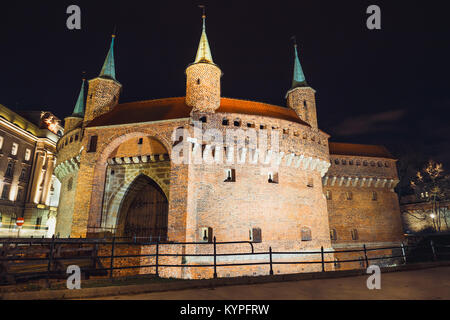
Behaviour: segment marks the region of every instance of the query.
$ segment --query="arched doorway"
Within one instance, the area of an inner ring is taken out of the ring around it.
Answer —
[[[168,200],[160,186],[152,179],[144,175],[139,175],[130,186],[125,194],[120,207],[118,224],[116,230],[116,235],[127,237],[134,237],[141,239],[156,241],[156,240],[163,241],[167,240],[168,210]]]

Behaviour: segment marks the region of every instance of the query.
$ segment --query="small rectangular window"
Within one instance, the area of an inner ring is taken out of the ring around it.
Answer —
[[[14,143],[12,144],[11,155],[17,155],[18,149],[18,144],[16,143]]]
[[[200,228],[200,235],[199,233],[200,239],[199,237],[200,242],[209,242],[209,243],[213,242],[213,229],[210,227],[202,227],[204,228]]]
[[[138,144],[141,145],[143,144],[143,138],[139,138],[138,140]]]
[[[268,175],[268,183],[272,183],[277,184],[278,182],[278,173],[269,172]]]
[[[25,158],[24,156],[25,161],[29,161],[31,157],[31,150],[27,148],[25,154]]]
[[[337,239],[337,233],[335,229],[331,229],[330,232],[330,238],[332,241],[336,241]]]
[[[87,152],[96,152],[98,136],[94,135],[95,136],[90,136],[89,140],[89,144]]]
[[[2,199],[7,200],[8,200],[9,196],[10,189],[10,185],[8,184],[4,184],[1,196]]]
[[[352,240],[358,240],[359,238],[357,229],[353,229],[351,232],[352,238]]]
[[[353,196],[351,191],[347,191],[349,192],[346,192],[346,199],[348,200],[352,200]]]
[[[236,180],[236,178],[235,169],[226,169],[225,172],[225,178],[224,182],[235,182]]]
[[[372,201],[377,201],[377,192],[372,192]]]
[[[262,233],[260,228],[252,228],[249,232],[249,239],[250,241],[259,243],[262,242]]]
[[[312,240],[311,229],[307,228],[309,227],[304,227],[303,229],[302,227],[301,234],[301,240],[304,241],[310,241]]]
[[[309,178],[308,180],[307,187],[312,188],[314,187],[314,183],[312,178]]]
[[[329,190],[327,190],[326,193],[326,199],[328,200],[332,200],[332,192]]]

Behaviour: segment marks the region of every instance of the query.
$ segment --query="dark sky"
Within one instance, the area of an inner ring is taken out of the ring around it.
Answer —
[[[450,162],[448,112],[450,105],[450,19],[443,1],[299,1],[229,1],[202,2],[207,4],[207,31],[214,60],[223,69],[222,96],[260,101],[285,106],[284,96],[291,83],[293,63],[293,50],[290,38],[294,33],[298,39],[302,65],[309,84],[317,90],[317,109],[320,128],[331,135],[331,141],[384,144],[397,156],[414,153],[422,160],[430,157],[444,162],[448,169]],[[197,6],[199,1],[73,1],[47,3],[34,1],[2,1],[0,6],[0,103],[17,110],[48,109],[61,118],[71,113],[79,91],[82,71],[86,71],[89,79],[97,76],[106,55],[114,25],[118,28],[115,51],[117,79],[123,84],[122,102],[185,95],[184,70],[194,59],[201,31],[201,13]],[[82,12],[82,30],[72,32],[66,28],[66,8],[72,4],[80,5]],[[382,30],[371,31],[366,28],[366,8],[371,4],[378,4],[382,11]]]

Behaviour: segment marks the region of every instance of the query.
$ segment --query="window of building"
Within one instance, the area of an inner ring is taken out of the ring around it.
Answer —
[[[235,182],[236,180],[235,169],[226,169],[225,172],[225,178],[224,182]]]
[[[225,118],[222,120],[222,125],[227,126],[229,125],[229,120]]]
[[[312,239],[311,232],[310,228],[306,227],[303,227],[301,230],[301,240],[304,241],[311,241]]]
[[[385,167],[389,167],[389,166],[388,162],[385,162],[384,166],[385,164]]]
[[[74,142],[73,141],[73,136],[71,136],[70,139],[70,143]]]
[[[312,188],[314,187],[314,183],[312,178],[309,178],[307,183],[307,187]]]
[[[22,168],[21,173],[19,177],[19,180],[24,181],[26,180],[27,169],[26,168]]]
[[[37,217],[36,219],[35,230],[39,230],[41,228],[42,218],[43,217]]]
[[[283,134],[285,135],[289,135],[289,129],[283,129]]]
[[[7,168],[5,173],[5,177],[10,178],[14,177],[13,176],[14,167],[14,163],[15,162],[11,161],[9,163],[8,161]]]
[[[253,123],[247,123],[247,127],[250,128],[255,128],[255,124]]]
[[[96,152],[96,151],[98,136],[94,135],[92,136],[90,136],[89,140],[89,144],[87,152]]]
[[[239,127],[241,124],[240,119],[239,121],[238,119],[234,121],[234,125],[235,127]]]
[[[337,239],[337,233],[335,229],[331,229],[330,232],[330,238],[332,241],[336,241]]]
[[[359,238],[358,234],[358,230],[357,229],[353,229],[351,232],[352,240],[358,240]]]
[[[202,227],[204,228],[200,228],[200,239],[198,239],[202,242],[213,242],[213,229],[210,227]]]
[[[374,161],[371,161],[370,164],[372,167],[376,167],[374,166],[376,165]]]
[[[363,166],[368,166],[368,161],[363,161]]]
[[[78,140],[79,137],[77,133],[75,136],[75,141],[79,141]]]
[[[67,190],[70,191],[72,190],[73,186],[73,178],[70,178],[68,181]]]
[[[4,140],[3,136],[0,136],[0,151],[2,149]]]
[[[307,108],[307,101],[305,100],[303,101],[304,107],[306,110]]]
[[[25,152],[25,158],[24,156],[25,161],[29,161],[31,157],[31,150],[27,148]]]
[[[354,163],[354,161],[353,160],[349,160],[349,165],[353,165]]]
[[[352,200],[353,196],[352,192],[351,191],[347,191],[346,194],[346,199],[348,200]]]
[[[383,163],[380,161],[377,163],[378,167],[383,167]]]
[[[332,194],[331,190],[327,190],[326,193],[326,199],[328,200],[332,200]]]
[[[143,138],[139,138],[138,140],[138,144],[141,145],[143,144]]]
[[[18,188],[16,199],[16,201],[22,201],[23,194],[23,190],[22,188]]]
[[[278,173],[269,172],[268,175],[268,183],[273,183],[277,184],[278,182]]]
[[[358,166],[362,165],[361,164],[360,160],[356,160],[356,165]]]
[[[262,242],[262,233],[260,228],[251,228],[253,229],[249,230],[249,240],[253,242],[258,242],[258,243]]]
[[[199,78],[197,80],[197,85],[200,85],[201,82]]]
[[[207,121],[207,117],[205,116],[202,117],[198,120],[202,122],[202,123],[206,123]]]
[[[336,165],[339,165],[339,160],[337,159],[335,159],[334,162]]]
[[[372,192],[372,201],[377,201],[377,192],[373,191],[375,192]]]
[[[14,143],[12,144],[11,155],[17,155],[18,149],[18,144],[16,143]]]
[[[1,197],[2,199],[7,200],[9,197],[10,190],[10,186],[9,184],[5,184],[4,183],[2,192]]]
[[[263,130],[267,128],[267,126],[262,124],[260,126],[261,131],[262,130]]]
[[[346,165],[347,163],[345,159],[342,160],[342,165]]]

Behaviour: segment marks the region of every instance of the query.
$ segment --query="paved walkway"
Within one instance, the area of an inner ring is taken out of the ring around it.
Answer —
[[[367,290],[366,282],[369,275],[343,278],[308,280],[250,285],[218,287],[214,289],[192,289],[179,291],[161,292],[124,296],[116,296],[97,298],[101,299],[168,300],[178,299],[183,300],[287,300],[312,299],[392,299],[450,299],[450,267],[434,268],[381,274],[381,290]]]

